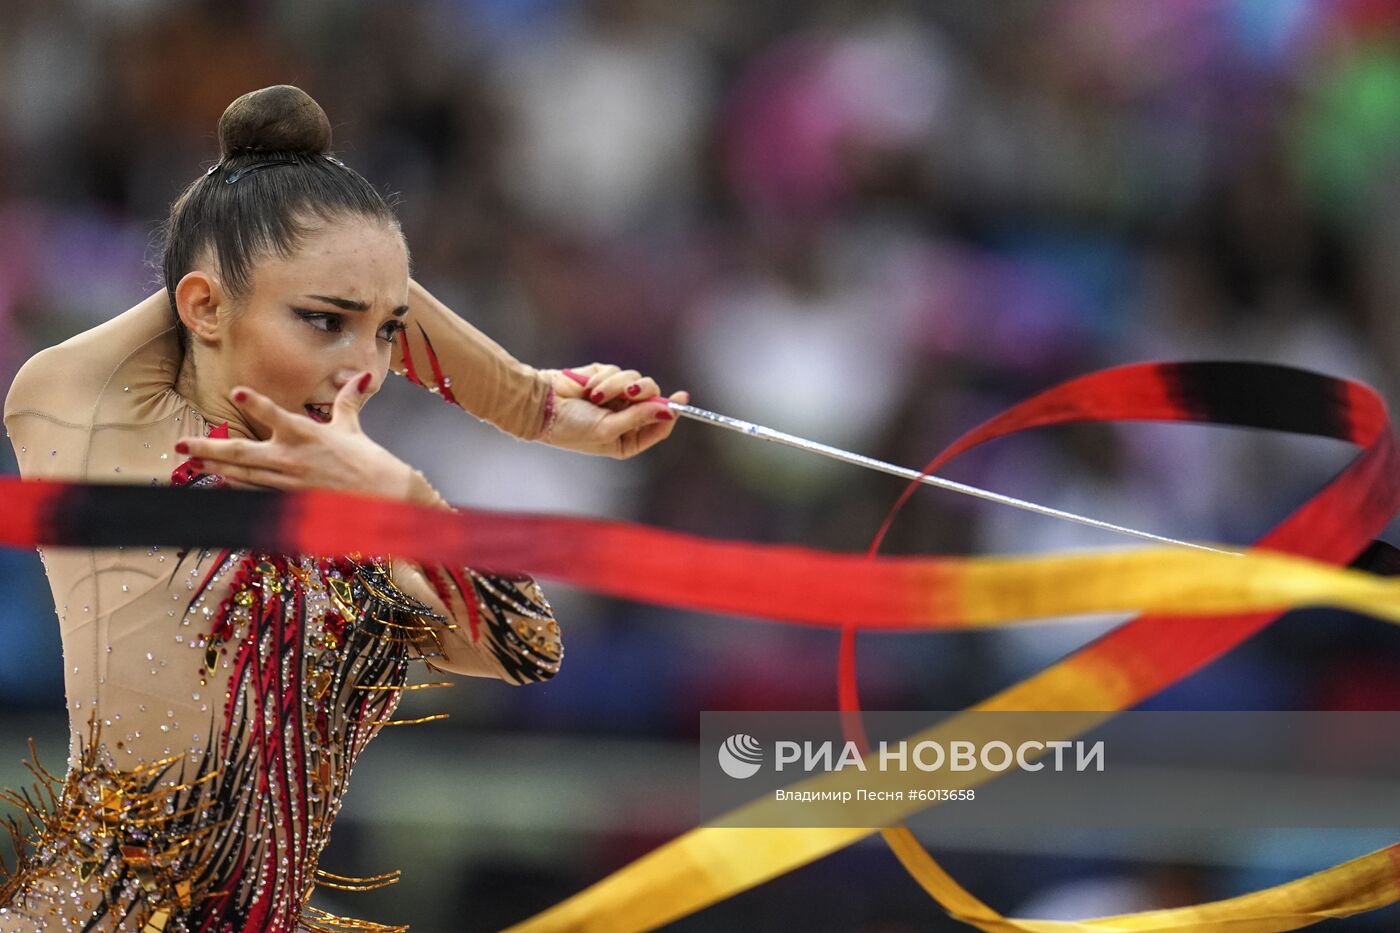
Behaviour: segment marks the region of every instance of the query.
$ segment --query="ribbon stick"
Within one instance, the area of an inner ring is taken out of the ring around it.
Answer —
[[[1030,512],[1160,544],[1166,544],[1234,555],[1236,551],[1162,536],[1047,506],[889,463],[872,457],[822,443],[687,404],[666,401],[668,409],[683,417],[760,440],[774,443],[930,486],[978,498]],[[563,374],[581,385],[587,385],[588,378],[570,370],[562,370]]]
[[[1166,544],[1232,555],[1239,552],[1159,535],[1032,502],[893,464],[867,456],[689,405],[671,402],[668,408],[682,416],[758,439],[775,443],[934,487],[978,498],[1030,512],[1160,544]]]

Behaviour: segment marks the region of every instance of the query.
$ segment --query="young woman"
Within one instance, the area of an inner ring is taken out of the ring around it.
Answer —
[[[353,555],[332,559],[232,550],[50,549],[42,553],[58,610],[72,735],[69,768],[46,807],[31,800],[32,828],[17,869],[0,889],[0,929],[329,930],[386,928],[322,914],[306,904],[316,883],[353,888],[391,879],[349,879],[318,872],[317,864],[359,753],[395,711],[412,663],[522,684],[551,678],[562,658],[559,628],[533,580],[483,575],[468,568]],[[251,93],[232,103],[219,124],[222,159],[188,187],[171,208],[164,257],[165,289],[119,317],[35,356],[21,369],[5,401],[5,421],[24,477],[81,481],[340,489],[446,508],[422,475],[361,432],[357,414],[392,370],[514,435],[588,453],[628,457],[665,439],[676,423],[652,379],[596,363],[573,374],[535,370],[513,359],[411,281],[404,239],[392,212],[366,180],[329,155],[330,125],[318,104],[285,85]]]

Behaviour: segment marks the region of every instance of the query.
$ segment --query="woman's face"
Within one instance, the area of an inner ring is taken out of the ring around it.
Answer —
[[[356,218],[326,225],[307,236],[292,258],[266,257],[254,267],[250,290],[225,319],[217,354],[226,386],[246,385],[262,393],[284,409],[322,421],[329,420],[331,404],[340,388],[366,370],[373,374],[365,395],[376,393],[386,377],[394,341],[408,309],[408,259],[400,232],[379,222]]]

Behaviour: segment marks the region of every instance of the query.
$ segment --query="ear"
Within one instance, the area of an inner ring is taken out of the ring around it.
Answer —
[[[176,309],[180,319],[190,334],[202,341],[217,344],[221,335],[219,312],[225,298],[220,283],[207,273],[200,271],[190,271],[177,283],[174,294]]]

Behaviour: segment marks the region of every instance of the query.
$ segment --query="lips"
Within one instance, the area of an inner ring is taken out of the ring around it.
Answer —
[[[310,417],[320,423],[329,423],[331,420],[331,405],[327,404],[306,404],[304,407]]]

